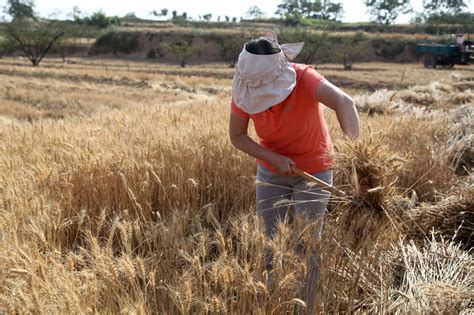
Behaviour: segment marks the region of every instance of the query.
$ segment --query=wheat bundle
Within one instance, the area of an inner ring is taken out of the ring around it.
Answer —
[[[400,107],[401,103],[398,99],[394,99],[396,92],[385,89],[380,89],[371,94],[355,95],[354,100],[357,105],[359,111],[366,113],[370,116],[372,116],[376,114],[381,115],[390,115],[394,114],[399,107]]]
[[[406,212],[411,226],[408,232],[410,237],[423,237],[429,235],[432,230],[436,233],[464,244],[467,249],[472,249],[474,242],[474,187],[468,187],[458,196],[452,196],[447,198],[436,204],[423,204]]]
[[[450,129],[451,136],[448,141],[448,149],[447,154],[452,168],[457,175],[467,175],[472,172],[474,165],[474,150],[473,143],[474,139],[472,123],[474,116],[474,107],[470,104],[466,104],[450,111],[451,121],[452,123]]]
[[[381,231],[386,230],[387,226],[393,225],[398,215],[395,211],[391,201],[396,195],[395,184],[397,180],[396,171],[403,166],[404,160],[395,155],[384,143],[384,137],[369,137],[356,142],[345,141],[339,148],[336,158],[337,168],[335,178],[335,184],[351,183],[344,188],[353,198],[333,198],[332,206],[334,210],[331,216],[335,216],[337,223],[351,236],[352,244],[356,246],[365,240],[379,237]]]
[[[451,143],[448,150],[448,157],[452,167],[456,175],[468,175],[473,170],[474,166],[474,148],[473,144],[474,140],[474,134],[460,134],[452,139]]]
[[[404,90],[406,91],[404,91],[400,92],[399,96],[404,102],[420,106],[429,106],[436,102],[436,99],[431,90],[425,91]]]
[[[460,245],[452,242],[441,237],[438,241],[433,233],[429,238],[419,245],[412,241],[406,243],[400,240],[400,245],[394,248],[396,254],[401,255],[399,264],[403,269],[402,280],[398,290],[393,292],[396,298],[391,309],[395,313],[407,313],[462,314],[473,314],[469,310],[472,306],[473,294],[472,290],[473,276],[473,259],[471,254],[463,250]]]
[[[453,79],[454,83],[453,85],[457,90],[461,91],[472,90],[474,87],[474,77],[470,76],[465,76],[453,75]]]

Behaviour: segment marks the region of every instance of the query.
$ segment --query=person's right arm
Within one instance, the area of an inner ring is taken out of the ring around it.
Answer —
[[[291,167],[295,165],[293,161],[287,157],[278,154],[261,146],[258,144],[248,136],[248,131],[249,117],[242,117],[232,112],[231,113],[229,123],[229,135],[231,143],[240,150],[260,160],[262,160],[274,166],[280,174],[292,174]]]
[[[344,133],[354,140],[358,139],[360,136],[360,125],[358,113],[356,107],[352,98],[339,88],[328,81],[324,81],[317,87],[315,97],[317,102],[321,102],[328,107],[336,112],[337,118]]]

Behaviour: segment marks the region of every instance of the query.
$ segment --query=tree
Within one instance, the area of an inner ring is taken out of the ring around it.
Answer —
[[[187,12],[184,12],[180,15],[177,14],[179,13],[175,10],[172,11],[172,16],[171,20],[174,22],[184,22],[188,20],[188,17]]]
[[[212,13],[209,13],[202,16],[202,18],[207,22],[209,22],[212,18]]]
[[[7,46],[12,49],[20,49],[32,63],[33,66],[37,66],[55,45],[59,44],[60,40],[68,34],[68,31],[58,22],[28,20],[15,20],[5,26],[5,34]]]
[[[127,13],[124,17],[124,18],[129,19],[136,19],[138,18],[135,13],[136,12],[131,12]]]
[[[31,18],[35,18],[34,11],[34,4],[32,0],[23,0],[25,1],[17,0],[8,0],[7,2],[7,6],[4,12],[11,16],[13,20],[20,19]]]
[[[280,17],[288,20],[289,19],[300,19],[302,15],[302,8],[301,4],[299,0],[284,0],[283,3],[282,3],[277,6],[277,11],[274,13],[281,16]]]
[[[168,14],[169,10],[167,9],[161,9],[160,12],[158,12],[155,10],[150,13],[154,15],[154,16],[161,17],[159,16],[166,17]]]
[[[33,1],[27,2],[9,1],[5,10],[11,14],[12,20],[10,23],[6,24],[4,28],[5,46],[12,50],[17,49],[21,50],[31,62],[33,66],[37,66],[46,55],[65,38],[68,34],[72,33],[73,28],[64,22],[56,21],[51,21],[41,20],[33,14]],[[25,8],[29,5],[29,9]]]
[[[166,44],[166,48],[171,54],[177,58],[181,66],[181,67],[185,67],[188,62],[188,59],[192,56],[193,52],[193,48],[186,42],[179,41],[181,42],[179,42],[174,43],[170,44]]]
[[[266,14],[257,6],[251,6],[247,11],[245,15],[247,18],[252,19],[257,19],[264,18]]]
[[[379,23],[387,25],[393,23],[400,14],[405,14],[413,11],[409,0],[365,0],[365,5],[366,5],[371,16]]]
[[[68,15],[71,16],[74,21],[78,21],[82,19],[81,18],[82,12],[78,6],[74,6],[72,12]]]
[[[290,24],[297,24],[301,18],[321,19],[328,20],[337,20],[341,18],[343,11],[343,7],[341,3],[335,3],[331,0],[284,0],[284,2],[279,5],[276,14],[278,14]]]
[[[447,14],[452,15],[456,15],[462,12],[464,8],[466,8],[469,1],[461,0],[432,0],[428,1],[423,1],[423,7],[426,12],[430,15],[445,15]]]
[[[343,7],[342,3],[333,3],[332,1],[328,0],[323,0],[319,17],[324,20],[333,20],[335,21],[340,20],[343,14]]]

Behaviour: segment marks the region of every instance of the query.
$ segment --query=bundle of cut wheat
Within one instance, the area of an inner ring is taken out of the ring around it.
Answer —
[[[474,150],[473,143],[474,139],[472,123],[474,116],[474,109],[473,104],[466,104],[450,111],[452,125],[449,130],[451,135],[448,141],[448,150],[447,152],[451,166],[457,175],[467,175],[472,172],[474,165]]]
[[[460,245],[443,239],[437,241],[435,235],[431,235],[431,237],[418,247],[414,242],[405,243],[400,240],[400,245],[393,249],[401,256],[400,266],[404,269],[401,284],[398,290],[393,291],[392,297],[397,298],[389,309],[392,313],[417,313],[468,314],[472,304],[473,294],[472,290],[473,276],[473,259],[471,255],[462,249]]]
[[[463,243],[468,249],[472,249],[474,242],[474,187],[466,187],[458,196],[452,196],[447,198],[436,204],[423,204],[406,212],[409,219],[409,225],[408,233],[410,237],[423,237],[429,234],[433,229],[435,233]]]
[[[346,141],[342,143],[336,156],[338,167],[336,171],[335,184],[351,183],[343,188],[353,197],[349,198],[334,198],[332,205],[334,210],[332,215],[345,231],[351,232],[353,245],[359,244],[362,240],[379,236],[379,231],[384,230],[387,225],[392,225],[396,222],[399,215],[392,206],[392,200],[396,194],[395,184],[397,180],[396,172],[403,164],[405,160],[392,153],[384,143],[384,138],[374,136],[355,142]]]

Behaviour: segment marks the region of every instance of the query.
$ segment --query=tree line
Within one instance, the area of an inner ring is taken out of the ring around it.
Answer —
[[[89,16],[84,16],[76,6],[71,14],[72,20],[62,21],[41,18],[35,12],[35,6],[33,0],[7,0],[7,4],[4,8],[4,13],[10,16],[10,21],[2,23],[0,30],[3,38],[0,38],[0,51],[20,49],[31,62],[36,67],[50,51],[69,39],[78,37],[88,28],[102,29],[121,25],[121,19],[117,17],[111,17],[100,11],[96,12]],[[277,6],[276,13],[283,22],[289,24],[297,24],[306,19],[337,21],[342,18],[344,9],[342,4],[331,0],[285,0]],[[462,12],[467,7],[469,0],[425,0],[423,4],[424,11],[416,15],[416,22],[422,22],[439,21],[444,22],[457,17],[464,19],[464,14],[471,18],[473,14]],[[399,15],[414,12],[409,0],[363,0],[373,21],[385,25],[393,23]],[[246,14],[246,18],[253,19],[261,19],[265,17],[265,13],[256,6],[251,6]],[[177,55],[189,56],[191,52],[185,44],[167,47]],[[176,11],[171,11],[170,20],[176,22],[185,22],[191,20],[185,12],[180,14]],[[158,17],[167,18],[170,12],[167,8],[150,13]],[[216,39],[221,41],[223,49],[222,54],[226,55],[232,43],[225,42],[224,39]],[[360,34],[351,41],[357,48],[362,41]],[[211,14],[200,15],[200,20],[209,21],[213,18]],[[236,23],[238,18],[225,16],[225,22]],[[186,58],[182,57],[180,63],[184,67]],[[135,18],[132,12],[125,17]],[[309,56],[314,56],[314,52],[309,52]],[[121,40],[122,45],[128,41]],[[231,60],[235,59],[234,53]],[[345,56],[344,60],[350,59]]]
[[[443,19],[447,21],[458,16],[462,16],[463,10],[467,8],[470,0],[423,0],[423,7],[421,12],[415,12],[411,4],[410,0],[364,0],[363,2],[366,7],[372,21],[382,24],[392,24],[400,15],[405,14],[414,13],[413,22],[426,22]],[[288,24],[298,24],[304,19],[313,19],[333,21],[340,21],[344,15],[344,7],[342,3],[331,0],[284,0],[277,5],[277,9],[274,13],[282,20]],[[268,16],[257,6],[251,6],[241,19],[264,19]],[[190,19],[185,11],[181,15],[175,11],[171,11],[172,15],[168,19],[172,21],[185,21]],[[159,11],[153,11],[152,14],[157,17],[167,18],[170,11],[166,8]],[[198,15],[200,20],[209,22],[212,18],[212,13],[202,15]],[[225,21],[230,22],[231,18],[225,15]],[[217,16],[217,22],[221,21],[221,17]],[[232,21],[236,22],[237,18],[233,16]]]
[[[303,18],[310,19],[316,19],[340,21],[344,14],[344,8],[342,3],[329,0],[284,0],[277,8],[276,14],[282,19],[292,24],[297,23]],[[401,14],[415,13],[411,4],[410,0],[363,0],[372,21],[383,24],[392,24]],[[451,18],[460,15],[470,2],[469,0],[423,0],[423,12],[417,12],[413,21],[418,22],[426,22],[434,19]],[[254,8],[252,12],[260,12]]]

